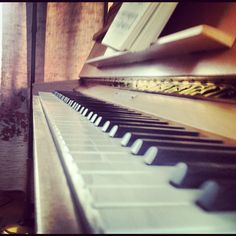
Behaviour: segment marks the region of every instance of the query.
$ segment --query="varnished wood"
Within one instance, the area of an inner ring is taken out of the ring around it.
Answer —
[[[207,24],[220,29],[230,34],[235,35],[236,31],[235,27],[233,27],[236,19],[235,10],[236,10],[236,6],[235,2],[180,2],[167,24],[165,28],[162,33],[162,36],[187,28],[195,26],[199,24]]]
[[[92,77],[133,76],[155,76],[192,75],[190,76],[199,75],[227,75],[236,74],[236,45],[234,42],[234,46],[228,50],[215,50],[211,52],[201,52],[192,54],[173,56],[162,59],[152,60],[142,63],[134,63],[130,65],[112,67],[103,69],[99,69],[90,65],[85,65],[80,73],[80,77]],[[201,24],[208,24],[234,36],[236,36],[236,31],[234,25],[236,18],[236,3],[211,3],[207,2],[195,3],[184,3],[179,4],[179,5],[164,30],[161,36],[163,36],[191,27]],[[93,52],[93,55],[102,55],[101,51],[98,53]]]
[[[94,97],[114,103],[126,106],[139,111],[169,120],[171,122],[182,124],[193,129],[199,130],[204,134],[224,139],[226,143],[236,144],[236,139],[235,135],[236,131],[236,126],[235,122],[236,118],[236,105],[218,102],[202,101],[197,100],[160,95],[143,93],[118,89],[105,86],[98,86],[84,87],[79,87],[78,90],[83,92],[88,95]]]
[[[160,38],[148,48],[134,52],[128,52],[130,51],[114,53],[110,55],[105,54],[104,56],[95,57],[86,61],[86,63],[91,64],[97,67],[104,67],[118,65],[122,65],[136,62],[140,62],[157,59],[166,58],[173,56],[195,53],[202,51],[210,51],[218,49],[227,49],[231,47],[234,43],[235,37],[225,33],[224,31],[221,31],[216,28],[205,25],[198,25],[198,26],[189,28],[185,30],[174,33]]]

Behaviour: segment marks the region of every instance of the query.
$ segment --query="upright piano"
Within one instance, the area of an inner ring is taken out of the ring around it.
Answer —
[[[140,58],[148,52],[106,58],[102,57],[106,49],[101,43],[96,42],[89,56],[90,63],[85,63],[78,81],[66,81],[62,83],[34,84],[33,112],[34,132],[34,178],[37,233],[236,233],[236,76],[236,47],[167,56],[167,57]],[[186,3],[177,9],[164,31],[167,34],[200,23],[212,24],[236,36],[235,30],[232,26],[236,18],[236,3]],[[187,16],[183,15],[184,10]]]

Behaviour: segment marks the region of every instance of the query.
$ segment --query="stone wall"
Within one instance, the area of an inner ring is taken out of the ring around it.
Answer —
[[[103,21],[104,2],[76,2],[64,3],[56,2],[54,3],[48,3],[47,11],[46,28],[45,55],[44,80],[46,82],[68,80],[76,80],[89,53],[93,45],[92,36],[102,27]]]
[[[27,91],[29,84],[31,69],[31,20],[32,12],[30,13],[32,5],[22,2],[14,3],[2,3],[2,63],[0,95],[0,190],[25,190],[26,178],[26,162],[28,155],[28,122]],[[36,82],[47,82],[67,80],[76,80],[93,44],[92,39],[93,34],[102,27],[103,19],[103,11],[104,3],[100,2],[93,3],[86,2],[52,3],[38,3],[36,55],[35,70],[36,68]]]
[[[28,148],[27,144],[28,138],[28,118],[26,96],[27,96],[26,92],[28,84],[27,81],[27,43],[26,20],[26,7],[25,3],[2,3],[2,68],[1,77],[0,100],[0,183],[0,190],[9,190],[13,189],[24,190],[25,186],[26,166],[26,161]]]

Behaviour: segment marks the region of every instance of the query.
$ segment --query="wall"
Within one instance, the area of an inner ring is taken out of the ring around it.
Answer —
[[[45,56],[45,48],[46,32],[46,28],[47,8],[47,2],[38,2],[37,5],[37,23],[36,42],[36,49],[35,56],[36,54],[35,67],[35,81],[39,82],[39,83],[44,81],[44,76]]]
[[[74,80],[78,79],[79,73],[93,45],[92,36],[96,32],[102,27],[103,19],[104,3],[100,2],[81,2],[59,3],[53,2],[55,3],[48,3],[47,11],[46,26],[45,55],[44,82],[68,80]],[[36,78],[38,83],[43,81]]]
[[[0,184],[0,190],[13,189],[24,190],[25,186],[27,147],[27,139],[28,129],[26,96],[27,80],[27,45],[26,22],[26,7],[25,3],[2,3],[2,67],[1,78],[0,101]]]
[[[29,83],[31,71],[31,17],[32,3],[2,3],[3,8],[2,13],[2,63],[0,97],[0,190],[24,190],[26,179],[26,161],[28,153],[28,125],[27,90]],[[36,81],[41,82],[45,82],[67,80],[74,80],[78,79],[79,72],[93,44],[91,40],[94,33],[101,28],[103,19],[103,3],[75,2],[77,3],[42,3],[38,4],[38,19],[35,69],[36,67]],[[48,28],[45,32],[45,26]]]

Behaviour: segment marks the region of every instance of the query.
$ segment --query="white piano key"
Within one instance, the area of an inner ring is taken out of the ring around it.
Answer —
[[[95,173],[91,172],[89,173],[85,172],[82,174],[85,182],[89,185],[87,186],[94,185],[100,185],[98,186],[107,185],[111,185],[113,184],[114,186],[119,185],[138,185],[142,184],[149,185],[157,185],[160,183],[168,183],[170,177],[173,171],[173,167],[167,167],[157,168],[153,168],[148,170],[135,171],[131,170],[128,172],[124,172],[123,170],[115,172],[110,171],[106,171],[98,173],[97,172]]]
[[[78,103],[76,102],[75,102],[72,107],[75,111],[78,106]]]
[[[91,142],[90,142],[91,144],[86,145],[85,142],[81,141],[83,142],[74,143],[72,144],[68,143],[66,144],[68,147],[70,151],[75,151],[79,149],[80,151],[84,151],[88,150],[102,152],[117,152],[122,153],[125,151],[121,149],[120,149],[119,145],[118,147],[114,145],[104,145],[98,144],[100,145],[95,145]]]
[[[78,145],[91,145],[105,147],[113,147],[123,151],[125,150],[120,149],[119,145],[117,148],[117,143],[113,142],[110,142],[106,140],[100,139],[98,143],[97,140],[91,139],[93,138],[87,138],[89,137],[85,136],[81,138],[79,136],[77,139],[73,139],[69,138],[64,139],[68,145],[72,146],[72,148],[77,146]]]
[[[81,107],[81,105],[79,104],[76,109],[77,113]]]
[[[130,163],[124,162],[85,162],[81,162],[79,166],[80,171],[82,172],[86,171],[87,172],[96,172],[115,171],[148,171],[149,167],[148,169],[144,168],[146,167],[140,163],[136,162],[135,163],[130,160]]]
[[[174,204],[167,204],[162,206],[145,206],[137,207],[139,206],[131,207],[126,206],[124,207],[104,207],[98,208],[100,214],[104,225],[104,233],[175,233],[219,233],[236,232],[236,226],[235,221],[236,217],[236,213],[219,213],[213,214],[207,213],[198,208],[193,205],[188,204],[184,205]]]
[[[165,183],[164,181],[162,184],[150,186],[142,185],[130,186],[132,185],[124,185],[116,186],[112,185],[102,186],[90,186],[89,188],[91,195],[93,199],[93,205],[96,207],[109,207],[138,206],[157,206],[157,205],[161,206],[165,204],[187,204],[193,202],[196,198],[197,193],[198,194],[199,190],[181,190],[173,188]]]
[[[86,116],[87,112],[88,112],[88,108],[87,108],[82,112],[82,116]]]
[[[93,135],[97,134],[96,133],[96,132],[97,131],[93,132],[92,131],[91,127],[85,127],[81,126],[81,124],[79,125],[69,126],[65,127],[67,126],[62,127],[64,126],[58,126],[58,129],[59,127],[62,133],[64,133],[65,132],[71,134],[82,133],[86,135],[89,135],[93,133]]]
[[[93,114],[92,118],[90,120],[91,123],[94,123],[98,116],[97,114]]]
[[[99,133],[96,135],[89,135],[89,136],[85,133],[78,133],[80,134],[63,135],[64,140],[70,144],[72,144],[72,145],[77,143],[77,141],[84,140],[84,141],[89,140],[95,145],[100,145],[104,146],[115,145],[120,148],[119,141],[115,139],[107,139],[107,137],[101,136],[100,137]],[[120,149],[123,150],[121,149],[125,150],[125,148]]]
[[[90,112],[87,117],[88,120],[90,120],[94,113],[92,112],[94,111],[90,111]]]
[[[70,151],[75,151],[79,149],[81,152],[85,152],[89,150],[95,152],[97,152],[98,151],[94,145],[78,145],[80,144],[76,145],[78,144],[74,145],[66,144],[66,145]]]
[[[70,153],[73,157],[76,160],[80,162],[81,161],[101,161],[102,163],[107,162],[122,162],[130,161],[130,157],[124,154],[118,154],[117,156],[117,153],[103,153],[88,151],[83,151],[85,152],[79,151],[70,151]]]
[[[74,119],[72,118],[68,120],[65,120],[65,116],[63,119],[55,118],[54,117],[54,122],[58,125],[62,124],[60,123],[67,124],[68,123],[69,124],[73,124],[73,123],[78,121],[78,118]]]
[[[98,144],[100,145],[96,145],[96,149],[97,147],[98,151],[105,152],[119,152],[124,153],[124,148],[123,150],[120,146],[110,145],[104,145]]]
[[[75,143],[74,141],[72,142],[68,141],[66,142],[68,146],[72,146],[72,148],[78,146],[76,147],[85,146],[95,146],[93,142],[91,141],[93,140],[77,140]],[[77,149],[78,151],[78,148]]]
[[[85,107],[83,105],[81,109],[79,112],[81,115],[85,109]]]
[[[52,125],[60,136],[55,137],[62,146],[58,147],[61,151],[68,173],[73,172],[75,176],[70,175],[74,193],[81,203],[86,219],[90,222],[92,227],[97,227],[106,233],[199,233],[236,232],[236,213],[208,213],[199,208],[194,204],[194,200],[200,191],[198,190],[193,191],[176,189],[167,183],[174,167],[165,167],[149,166],[144,164],[142,158],[136,158],[128,152],[126,148],[120,147],[117,141],[117,147],[115,147],[116,142],[109,142],[110,138],[99,129],[95,127],[84,117],[69,108],[68,104],[60,103],[55,105],[52,98],[49,95],[51,101],[44,106],[54,112],[47,115]],[[57,119],[64,115],[66,119],[75,113],[79,119],[70,124],[57,120],[53,121],[53,118]],[[79,145],[73,140],[77,138],[81,140]],[[76,126],[81,128],[76,130]],[[87,146],[88,143],[93,144]]]
[[[62,136],[65,138],[90,138],[92,139],[101,138],[100,134],[98,133],[90,133],[88,136],[88,133],[84,132],[85,133],[81,132],[72,132],[74,133],[66,131],[64,132],[62,132]]]
[[[77,106],[77,102],[74,101],[73,105],[71,107],[74,111],[76,106]]]
[[[89,141],[93,140],[92,139],[84,135],[85,136],[76,135],[78,136],[71,136],[73,137],[69,136],[63,136],[63,138],[65,141],[66,142],[71,144],[75,144],[80,141],[85,141],[83,142]]]

